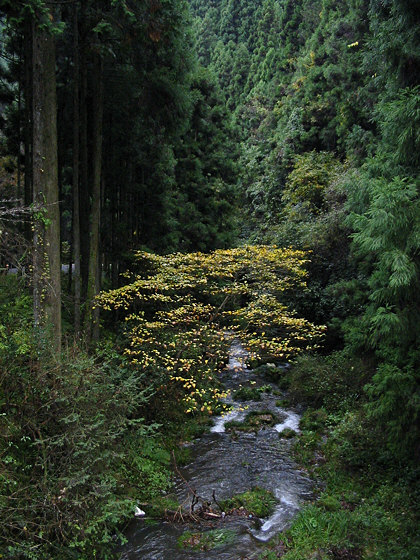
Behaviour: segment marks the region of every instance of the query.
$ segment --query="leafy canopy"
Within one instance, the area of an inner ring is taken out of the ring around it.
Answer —
[[[249,351],[250,361],[290,360],[300,353],[317,347],[324,329],[296,316],[283,302],[288,294],[305,286],[305,265],[307,258],[305,252],[274,246],[247,246],[238,248],[205,253],[173,254],[162,256],[141,252],[137,253],[137,260],[141,271],[129,285],[100,295],[99,302],[104,309],[125,310],[128,341],[126,351],[132,362],[150,374],[150,379],[164,392],[177,393],[186,406],[186,411],[205,410],[211,413],[221,394],[212,383],[215,369],[223,364],[229,342],[234,337],[240,338]]]

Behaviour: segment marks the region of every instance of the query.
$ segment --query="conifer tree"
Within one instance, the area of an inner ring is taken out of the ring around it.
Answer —
[[[34,219],[34,259],[33,264],[34,310],[35,325],[40,328],[46,343],[50,340],[56,352],[61,351],[61,292],[60,233],[60,220],[58,182],[57,119],[55,42],[50,23],[54,21],[53,14],[44,5],[37,10],[33,26],[33,80],[32,84],[33,94],[33,199],[35,212]]]

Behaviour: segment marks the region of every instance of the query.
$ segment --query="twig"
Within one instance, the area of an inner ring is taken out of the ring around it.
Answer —
[[[216,499],[215,490],[213,490],[212,497],[215,504],[219,507],[220,511],[223,511],[223,507],[220,504]]]
[[[176,473],[182,480],[188,488],[192,494],[194,498],[196,498],[197,502],[195,503],[198,503],[198,501],[204,501],[204,499],[199,496],[198,495],[196,491],[188,482],[183,476],[179,470],[176,461],[174,452],[172,449],[172,456],[174,463],[174,469]]]

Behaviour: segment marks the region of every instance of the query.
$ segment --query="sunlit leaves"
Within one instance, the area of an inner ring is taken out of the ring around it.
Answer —
[[[251,359],[265,361],[274,359],[282,361],[290,360],[302,351],[317,347],[324,329],[296,316],[281,303],[282,294],[305,287],[305,264],[308,258],[304,252],[273,246],[247,246],[228,250],[218,250],[211,253],[177,253],[165,256],[139,252],[137,258],[142,271],[130,285],[100,295],[99,301],[103,309],[125,309],[128,340],[126,351],[132,362],[150,375],[151,381],[162,394],[170,392],[171,396],[184,403],[185,412],[204,411],[211,413],[222,395],[214,379],[214,372],[221,368],[226,360],[228,347],[233,337],[239,337],[248,348]]]

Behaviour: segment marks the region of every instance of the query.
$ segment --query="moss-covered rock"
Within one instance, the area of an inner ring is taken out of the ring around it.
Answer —
[[[273,512],[277,502],[275,498],[271,492],[262,488],[256,487],[251,490],[247,491],[222,502],[223,508],[227,511],[231,511],[240,508],[244,508],[248,513],[258,517],[268,517]]]
[[[269,410],[262,411],[253,411],[249,412],[243,422],[235,421],[230,421],[225,423],[225,429],[228,431],[257,431],[264,428],[274,426],[278,422],[278,418]]]
[[[187,531],[180,536],[178,540],[178,544],[181,548],[186,549],[188,548],[199,551],[207,551],[224,545],[230,543],[234,540],[235,535],[234,531],[223,529],[216,529],[204,532],[199,532]]]
[[[286,428],[280,432],[279,435],[280,438],[290,439],[296,436],[297,435],[296,431],[290,428]]]

